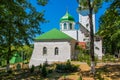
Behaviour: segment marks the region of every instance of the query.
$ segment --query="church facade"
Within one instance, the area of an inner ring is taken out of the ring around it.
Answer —
[[[42,35],[36,38],[35,37],[34,48],[33,53],[30,60],[29,66],[34,65],[36,66],[44,63],[47,61],[48,63],[52,63],[57,61],[58,63],[58,61],[63,62],[67,61],[68,59],[72,59],[74,56],[74,51],[75,53],[74,49],[76,42],[76,40],[64,33],[56,29],[51,29],[53,30],[49,31]]]
[[[37,66],[41,64],[42,64],[47,61],[49,63],[57,62],[61,61],[59,62],[64,62],[68,60],[68,59],[71,60],[75,58],[76,56],[76,52],[75,48],[76,44],[79,45],[83,45],[84,49],[87,44],[88,42],[89,44],[89,24],[87,22],[79,21],[80,25],[80,29],[75,29],[75,21],[73,17],[67,12],[66,13],[60,20],[60,30],[54,29],[51,30],[45,33],[40,36],[36,37],[34,40],[34,48],[30,61],[29,66],[33,66],[31,65]],[[98,39],[95,39],[94,45],[95,55],[99,56],[98,57],[98,58],[102,58],[102,40]],[[83,15],[79,14],[79,17],[81,17],[81,19],[86,18],[83,20],[87,20],[86,17],[87,16],[81,16]],[[87,27],[84,26],[86,25]],[[88,24],[85,24],[86,23]]]

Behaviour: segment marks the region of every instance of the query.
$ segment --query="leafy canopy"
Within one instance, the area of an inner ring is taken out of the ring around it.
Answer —
[[[108,52],[112,52],[112,53],[116,51],[115,49],[116,49],[120,48],[120,40],[119,42],[120,36],[120,1],[118,0],[114,0],[111,5],[107,10],[103,16],[101,16],[100,21],[100,28],[98,32],[98,34],[102,36],[104,44],[103,42],[103,44],[107,51]]]
[[[20,46],[27,44],[28,46],[32,41],[32,40],[35,36],[36,34],[40,34],[41,32],[41,31],[40,27],[41,23],[46,22],[46,21],[44,17],[44,11],[37,11],[35,7],[28,1],[30,0],[0,0],[0,57],[3,56],[7,60],[7,64],[9,64],[9,60],[12,53],[13,52],[11,48],[13,46],[17,47]],[[37,0],[37,4],[41,6],[45,6],[45,3],[46,5],[48,0]]]

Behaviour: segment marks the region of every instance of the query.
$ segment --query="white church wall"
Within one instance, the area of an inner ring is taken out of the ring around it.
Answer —
[[[68,35],[72,37],[73,39],[77,40],[77,30],[64,30],[61,32],[63,32]]]
[[[75,48],[77,40],[76,42],[76,40],[73,40],[70,42],[71,44],[70,43],[71,47],[71,60],[74,60],[76,56],[75,53]]]
[[[44,63],[47,59],[48,63],[53,63],[51,62],[59,61],[63,62],[69,60],[67,59],[71,59],[71,48],[70,43],[66,41],[67,42],[61,42],[63,41],[59,42],[35,42],[34,44],[34,48],[32,56],[30,60],[29,66],[33,66],[31,65],[37,66]],[[43,55],[43,47],[46,47],[47,49],[47,54]],[[54,50],[55,52],[55,47],[58,47],[59,50],[58,55],[53,54],[55,53]]]
[[[83,33],[79,30],[64,30],[61,32],[63,32],[68,35],[75,39],[76,40],[81,42],[85,42],[85,38],[86,38],[84,34],[85,33]]]
[[[78,31],[78,41],[81,42],[85,42],[85,37],[84,33],[82,33],[79,29]]]
[[[102,40],[98,41],[95,41],[94,44],[94,48],[95,54],[99,57],[97,58],[102,59],[102,54],[103,56],[102,49]]]

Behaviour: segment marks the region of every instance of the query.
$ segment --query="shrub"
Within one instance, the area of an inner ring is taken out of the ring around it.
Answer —
[[[47,59],[43,64],[45,66],[49,66]]]
[[[12,74],[12,69],[9,69],[7,72],[7,73]]]
[[[78,68],[79,66],[72,65],[70,70],[73,72],[78,71]]]
[[[46,77],[48,73],[47,72],[46,66],[44,65],[42,66],[41,75],[44,77]]]
[[[98,59],[99,58],[95,57],[94,64],[96,67],[97,63]],[[90,67],[91,65],[91,60],[86,60],[87,63]]]
[[[48,72],[48,73],[52,73],[53,71],[53,69],[49,69]]]
[[[78,56],[78,60],[81,62],[85,62],[90,59],[90,58],[89,54],[85,53],[79,53]]]
[[[102,61],[105,62],[109,61],[114,62],[115,61],[115,57],[114,56],[107,53],[108,54],[106,54],[102,57]]]
[[[35,66],[33,64],[31,68],[30,67],[30,72],[33,73],[35,69]]]
[[[82,80],[82,76],[81,75],[78,79],[78,80]]]
[[[39,72],[41,72],[42,64],[41,64],[37,67],[39,67]]]
[[[65,64],[61,63],[62,64],[56,64],[56,69],[55,70],[60,73],[62,73],[66,72],[66,73],[70,72],[74,72],[78,70],[78,66],[72,65],[70,61],[68,60]]]
[[[86,61],[89,66],[91,66],[91,62],[92,61],[88,60]]]
[[[39,68],[42,68],[42,64],[41,65],[40,63]]]

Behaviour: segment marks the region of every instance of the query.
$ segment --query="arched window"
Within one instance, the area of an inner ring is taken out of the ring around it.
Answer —
[[[69,25],[70,27],[70,31],[72,28],[72,23],[70,23]]]
[[[89,24],[87,22],[86,26],[88,29]]]
[[[45,47],[43,47],[43,55],[47,54],[47,48]]]
[[[67,29],[67,25],[68,24],[64,23],[64,29]]]
[[[59,49],[58,51],[58,47],[55,47],[55,55],[58,55]]]

